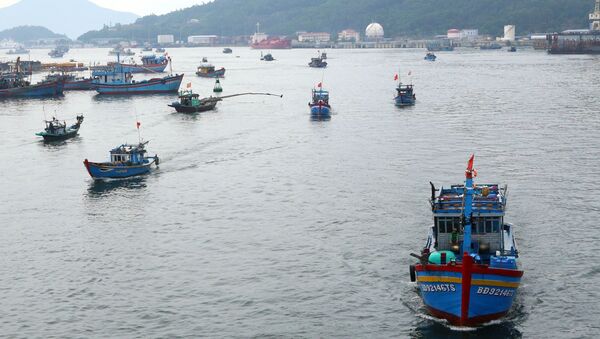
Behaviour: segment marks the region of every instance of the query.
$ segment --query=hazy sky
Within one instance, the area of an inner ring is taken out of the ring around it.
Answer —
[[[156,14],[164,14],[179,9],[188,7],[208,1],[206,0],[90,0],[93,2],[103,7],[118,10],[132,12],[139,15]],[[0,0],[0,7],[4,7],[18,2],[20,0]],[[57,2],[61,0],[53,0]]]

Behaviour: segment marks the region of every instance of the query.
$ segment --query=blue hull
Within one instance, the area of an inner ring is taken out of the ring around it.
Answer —
[[[127,166],[119,164],[109,163],[94,163],[86,160],[84,162],[85,167],[92,178],[97,179],[124,178],[132,177],[146,174],[150,172],[152,165],[156,162],[153,160],[141,165],[131,166]]]
[[[415,101],[416,101],[413,97],[409,96],[398,96],[395,98],[395,102],[396,106],[402,107],[403,106],[410,106],[415,105]]]
[[[0,98],[21,97],[36,97],[57,96],[63,94],[64,86],[64,82],[60,81],[50,82],[23,87],[12,88],[6,89],[0,89]]]
[[[152,79],[135,83],[121,84],[96,84],[96,91],[100,94],[109,94],[113,95],[118,94],[145,94],[178,92],[180,86],[183,78],[183,74],[159,79]]]
[[[503,317],[511,308],[521,280],[522,271],[506,269],[499,269],[475,268],[471,274],[461,272],[460,265],[454,266],[416,265],[422,269],[417,268],[416,277],[421,297],[429,312],[434,316],[448,320],[451,324],[459,326],[476,326]],[[462,292],[465,287],[469,289],[467,294]]]
[[[317,105],[310,105],[311,116],[316,117],[323,117],[325,118],[330,117],[331,111],[330,107],[329,106]]]

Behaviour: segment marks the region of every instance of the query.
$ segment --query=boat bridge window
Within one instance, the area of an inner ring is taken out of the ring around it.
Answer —
[[[472,233],[475,234],[498,233],[500,232],[501,217],[475,217],[472,226]]]
[[[458,230],[462,229],[461,228],[460,221],[460,217],[436,217],[436,224],[439,233],[452,233],[453,229],[455,228]]]

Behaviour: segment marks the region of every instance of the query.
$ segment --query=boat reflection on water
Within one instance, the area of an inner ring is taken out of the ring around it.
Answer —
[[[114,193],[133,190],[144,189],[147,187],[147,182],[146,184],[147,177],[143,176],[142,177],[138,177],[126,179],[118,179],[96,180],[92,180],[88,189],[88,196],[92,198],[98,198],[110,195]]]

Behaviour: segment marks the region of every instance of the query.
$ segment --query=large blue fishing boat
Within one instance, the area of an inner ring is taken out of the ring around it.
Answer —
[[[148,157],[145,155],[147,152],[145,147],[149,141],[141,142],[137,145],[123,144],[115,148],[110,151],[110,161],[101,163],[91,162],[85,159],[84,164],[88,172],[92,178],[97,179],[126,178],[145,174],[149,173],[153,164],[158,165],[159,161],[158,156]]]
[[[95,79],[93,83],[96,90],[99,94],[142,94],[178,92],[180,86],[183,79],[183,74],[170,75],[165,77],[139,81],[133,80],[133,74],[126,71],[121,63],[116,63],[111,67],[94,70],[92,75]]]
[[[322,88],[322,82],[317,85],[318,89],[312,89],[312,99],[309,105],[311,113],[311,117],[316,118],[330,118],[331,114],[331,107],[329,103],[329,92]]]
[[[413,106],[416,101],[416,96],[414,93],[414,89],[412,84],[404,85],[401,83],[399,83],[397,89],[396,87],[397,94],[395,98],[395,105],[399,107],[408,106]]]
[[[476,326],[502,317],[510,310],[523,274],[518,265],[518,252],[514,234],[514,226],[504,221],[506,206],[507,186],[501,187],[497,184],[473,184],[477,173],[473,167],[474,156],[471,156],[466,169],[466,180],[464,185],[455,185],[437,190],[431,182],[431,206],[434,217],[434,225],[430,227],[426,244],[419,255],[410,254],[420,260],[418,264],[410,266],[411,281],[416,281],[423,301],[429,313],[436,317],[447,320],[450,324],[460,326]]]

